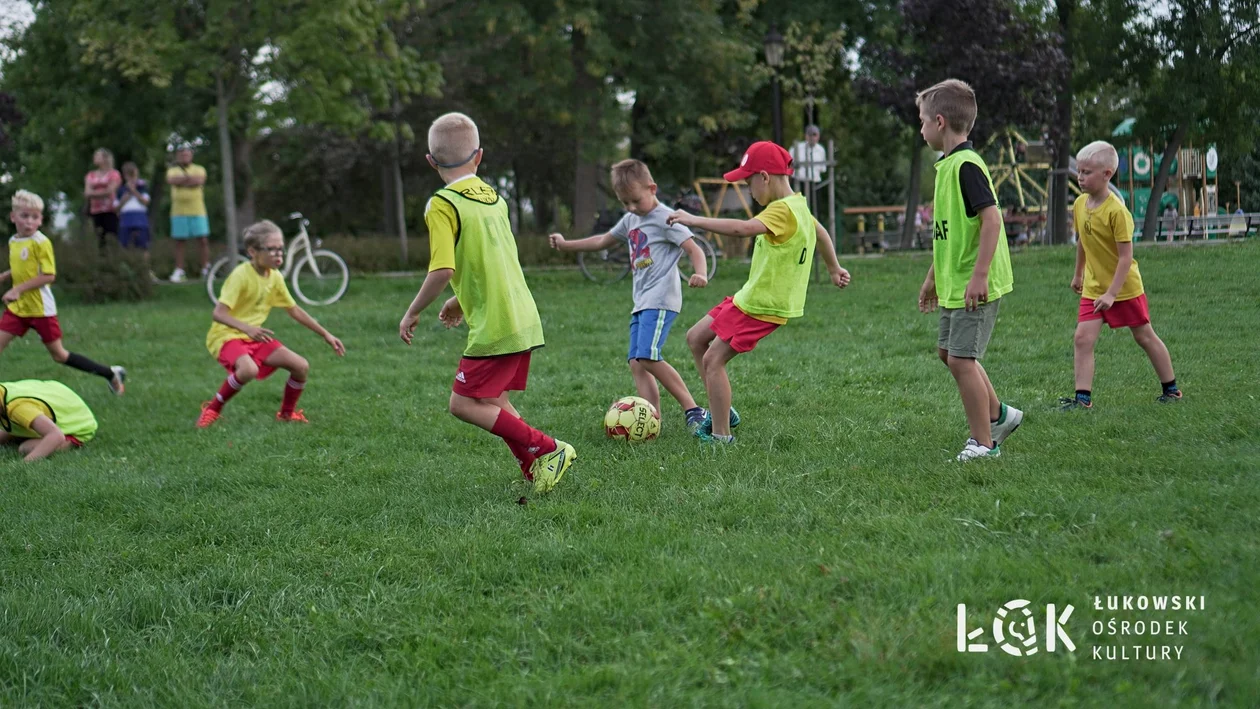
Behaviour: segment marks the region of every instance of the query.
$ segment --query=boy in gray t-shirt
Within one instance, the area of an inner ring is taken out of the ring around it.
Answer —
[[[659,382],[682,405],[689,430],[698,427],[705,417],[705,410],[697,405],[680,375],[663,357],[663,346],[673,322],[681,308],[682,299],[681,278],[678,268],[679,259],[686,252],[694,271],[687,285],[696,288],[707,286],[705,257],[686,227],[667,225],[666,219],[672,212],[656,199],[657,187],[646,165],[639,160],[625,160],[611,167],[613,188],[628,213],[607,233],[567,242],[561,234],[550,234],[551,247],[561,251],[595,251],[620,247],[629,249],[633,276],[633,296],[628,363],[639,395],[660,411]]]

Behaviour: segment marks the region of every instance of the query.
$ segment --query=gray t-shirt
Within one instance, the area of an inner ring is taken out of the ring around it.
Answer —
[[[609,231],[612,235],[628,244],[633,272],[633,312],[649,309],[658,309],[680,312],[682,303],[682,287],[677,265],[683,254],[681,244],[693,237],[691,230],[680,224],[667,227],[666,220],[672,210],[659,203],[648,215],[641,217],[629,212]]]

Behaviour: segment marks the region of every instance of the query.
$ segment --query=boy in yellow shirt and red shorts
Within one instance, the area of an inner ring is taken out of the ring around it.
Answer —
[[[1136,342],[1147,354],[1160,380],[1162,392],[1157,401],[1167,403],[1182,399],[1168,349],[1152,328],[1142,278],[1133,254],[1133,218],[1121,199],[1109,190],[1109,182],[1118,167],[1118,154],[1113,146],[1103,141],[1096,141],[1082,148],[1077,155],[1078,179],[1083,194],[1073,204],[1074,223],[1078,237],[1076,266],[1071,288],[1081,296],[1074,342],[1075,395],[1060,400],[1063,411],[1092,408],[1092,382],[1095,370],[1094,348],[1104,323],[1113,329],[1129,328]]]

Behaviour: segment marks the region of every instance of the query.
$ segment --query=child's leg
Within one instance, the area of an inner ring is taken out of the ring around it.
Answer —
[[[994,448],[991,436],[989,409],[989,389],[986,385],[985,378],[977,360],[972,358],[949,356],[947,364],[958,386],[967,419],[971,437],[984,447]]]
[[[977,361],[976,365],[986,388],[988,396],[988,407],[990,422],[995,422],[999,419],[1001,412],[1001,403],[982,365]]]
[[[3,331],[0,331],[0,353],[2,353],[8,345],[16,336],[11,333]]]
[[[503,437],[505,443],[520,465],[522,472],[529,476],[530,468],[538,456],[537,452],[533,451],[531,446],[518,443]],[[497,398],[489,401],[500,408],[503,412],[523,422],[522,417],[509,400],[509,393],[505,392]]]
[[[646,400],[660,413],[660,396],[656,378],[650,373],[646,365],[647,361],[640,359],[632,359],[627,362],[636,387],[637,395]]]
[[[1074,361],[1075,387],[1077,391],[1091,391],[1093,378],[1095,373],[1095,362],[1094,349],[1104,323],[1102,319],[1078,322],[1074,338]]]
[[[664,386],[667,392],[679,402],[685,412],[697,407],[696,403],[682,377],[667,361],[659,360],[657,361],[643,361],[642,363],[647,372]]]
[[[57,339],[44,344],[54,361],[90,374],[95,374],[111,381],[115,375],[112,369],[108,366],[100,364],[81,355],[69,352],[64,347],[61,339]]]
[[[249,354],[243,354],[235,361],[233,373],[229,375],[207,407],[207,408],[216,412],[220,412],[225,404],[233,397],[248,383],[256,379],[259,372],[257,364],[253,360]]]
[[[703,371],[705,375],[705,385],[708,396],[713,435],[730,436],[730,418],[732,395],[729,379],[725,368],[727,363],[738,354],[730,345],[719,339],[714,339],[703,358]]]
[[[529,467],[538,456],[554,451],[556,447],[554,439],[524,422],[516,413],[505,392],[497,398],[474,398],[452,393],[449,405],[450,413],[461,420],[479,427],[503,439],[521,465],[522,471],[528,473]]]
[[[1131,328],[1132,333],[1135,340],[1147,354],[1162,384],[1166,384],[1175,381],[1175,375],[1169,352],[1163,342],[1154,331],[1150,323],[1137,327]]]
[[[287,416],[293,413],[306,384],[310,366],[307,360],[286,347],[280,347],[265,358],[263,363],[267,366],[290,371],[290,378],[286,381],[280,412],[281,416]]]
[[[687,344],[693,355],[697,370],[702,382],[706,382],[706,376],[704,359],[711,342],[717,337],[710,327],[714,317],[707,315],[699,320],[693,327],[689,329],[686,336]]]

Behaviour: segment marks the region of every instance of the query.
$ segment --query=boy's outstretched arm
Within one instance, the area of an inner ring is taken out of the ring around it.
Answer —
[[[403,342],[410,345],[414,335],[414,331],[421,313],[438,298],[449,283],[454,273],[454,269],[437,269],[428,273],[420,289],[400,322],[399,329],[399,335]],[[444,305],[443,312],[448,309]]]
[[[974,310],[988,302],[988,279],[990,266],[996,251],[1001,233],[1002,216],[995,204],[980,210],[980,241],[976,261],[971,278],[964,293],[964,305],[967,310]]]
[[[704,287],[708,284],[707,274],[708,270],[707,259],[701,248],[696,243],[694,238],[689,238],[679,246],[687,255],[691,265],[693,273],[688,282],[689,287],[697,288]]]
[[[744,238],[754,237],[769,231],[761,221],[755,218],[745,220],[712,218],[697,216],[683,210],[676,210],[667,217],[668,225],[679,224],[723,235]]]
[[[345,356],[345,348],[342,342],[328,331],[303,309],[299,306],[294,305],[285,311],[296,321],[322,337],[334,350],[340,356]]]
[[[823,259],[834,285],[840,288],[846,287],[851,282],[851,276],[847,270],[840,266],[832,239],[824,227],[815,218],[816,236],[818,247],[822,252]]]
[[[38,442],[24,458],[24,462],[31,462],[45,458],[56,452],[65,441],[65,436],[61,429],[48,417],[41,415],[33,420],[29,428],[40,435]]]
[[[586,252],[597,251],[614,247],[621,241],[610,233],[606,233],[572,241],[568,241],[560,233],[551,233],[549,237],[550,246],[559,251],[577,251]]]

